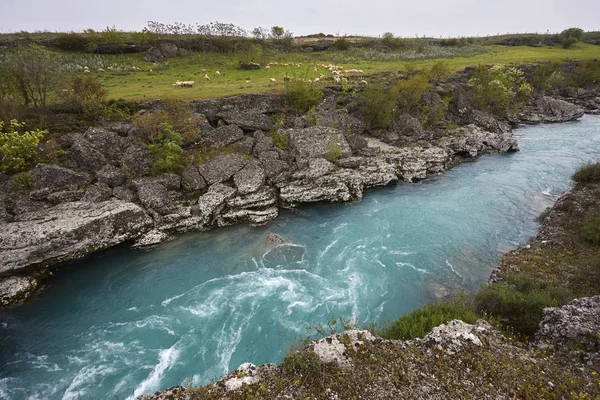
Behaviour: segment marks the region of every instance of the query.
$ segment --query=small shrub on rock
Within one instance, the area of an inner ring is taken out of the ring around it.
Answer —
[[[323,88],[321,84],[310,80],[296,79],[292,79],[285,83],[285,91],[287,96],[293,107],[302,113],[306,113],[310,108],[319,104],[323,97]]]
[[[46,130],[41,130],[37,129],[29,131],[24,131],[25,124],[12,119],[6,127],[4,122],[0,121],[0,172],[16,173],[27,170],[37,158],[38,154],[38,147],[43,137],[49,132]]]
[[[334,47],[335,49],[344,51],[350,49],[350,48],[352,44],[347,38],[343,37],[339,38],[337,38],[334,43]]]
[[[183,150],[181,144],[183,139],[181,135],[174,130],[172,126],[166,123],[162,123],[158,125],[157,140],[148,147],[156,159],[156,160],[152,167],[154,173],[165,172],[180,172],[183,168],[182,162]]]
[[[592,163],[586,164],[578,169],[572,177],[573,180],[578,183],[600,183],[600,162]]]

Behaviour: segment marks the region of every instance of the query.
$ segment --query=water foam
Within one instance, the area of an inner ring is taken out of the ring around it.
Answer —
[[[166,370],[172,366],[175,363],[179,356],[180,352],[176,347],[177,343],[168,349],[164,349],[159,352],[159,361],[146,379],[139,384],[130,397],[128,397],[128,400],[133,400],[137,397],[143,394],[160,388],[160,381]]]

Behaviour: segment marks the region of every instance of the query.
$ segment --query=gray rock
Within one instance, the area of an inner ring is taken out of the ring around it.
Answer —
[[[355,134],[360,135],[366,131],[366,126],[361,120],[348,114],[347,109],[335,109],[316,114],[317,123],[315,125],[320,126],[335,128],[345,135],[351,135]]]
[[[258,368],[253,364],[249,363],[245,363],[240,365],[237,370],[228,377],[224,379],[224,385],[226,392],[234,391],[239,389],[246,385],[250,386],[259,383],[261,379],[258,373]]]
[[[226,204],[227,200],[228,200],[235,196],[236,190],[230,187],[220,183],[210,186],[206,194],[200,196],[197,205],[193,207],[192,214],[198,216],[202,225],[205,226],[210,226],[214,221],[218,214],[222,211]]]
[[[99,203],[88,203],[78,202],[61,204],[51,208],[19,215],[17,221],[6,224],[0,232],[0,273],[14,272],[32,265],[47,265],[77,258],[96,251],[136,238],[151,228],[153,224],[151,218],[137,205],[116,200]]]
[[[43,164],[39,163],[31,171],[31,181],[33,189],[38,190],[48,188],[53,191],[69,186],[83,186],[89,184],[91,181],[91,177],[87,174],[78,172],[52,164]]]
[[[162,243],[171,237],[165,232],[155,229],[145,233],[145,234],[137,240],[132,246],[132,248],[140,248],[147,247]]]
[[[323,338],[312,342],[312,349],[323,363],[335,363],[338,368],[343,369],[349,369],[352,365],[352,358],[349,350],[356,351],[365,344],[366,341],[375,341],[376,337],[366,330],[349,330],[341,333]]]
[[[61,191],[52,193],[47,196],[47,200],[52,203],[55,204],[78,201],[82,199],[86,192],[85,190],[69,190],[67,191]]]
[[[581,118],[584,114],[584,110],[580,107],[562,100],[556,99],[546,96],[544,96],[536,101],[534,105],[525,110],[519,117],[522,122],[529,123],[555,123],[575,120]]]
[[[510,132],[510,127],[508,123],[499,121],[491,115],[482,111],[473,109],[468,115],[468,122],[477,126],[481,127],[483,130],[494,133],[505,133]]]
[[[231,154],[217,157],[198,167],[199,172],[209,185],[220,182],[223,182],[229,179],[248,164],[248,159],[238,154]]]
[[[254,147],[254,139],[251,137],[246,137],[246,138],[239,142],[238,142],[237,146],[237,150],[241,153],[248,154],[246,155],[251,155]]]
[[[181,187],[181,178],[179,175],[172,173],[164,173],[150,179],[153,181],[163,185],[166,189],[171,190],[179,190]]]
[[[179,48],[175,45],[171,43],[161,43],[156,47],[150,47],[146,52],[144,56],[144,61],[149,62],[161,62],[168,58],[179,56],[186,56],[190,54],[189,50]]]
[[[286,162],[281,160],[275,159],[261,159],[260,164],[265,172],[268,179],[271,183],[278,183],[283,182],[288,180],[291,174],[290,167]]]
[[[239,193],[243,195],[251,193],[256,191],[261,188],[264,184],[266,176],[264,171],[257,163],[253,162],[247,164],[243,169],[233,175],[234,182]]]
[[[110,162],[115,163],[119,162],[123,152],[123,150],[130,146],[132,142],[129,138],[123,137],[116,133],[103,128],[95,127],[91,127],[84,133],[83,138],[92,145],[95,150],[102,154],[104,158]]]
[[[304,158],[328,158],[333,149],[340,153],[342,158],[351,156],[352,152],[343,134],[338,130],[332,128],[316,126],[302,129],[289,129],[285,133],[289,135],[289,145],[293,152],[298,156]]]
[[[475,324],[471,325],[459,320],[453,320],[447,323],[431,329],[433,330],[425,336],[424,341],[429,346],[434,346],[443,349],[448,352],[455,353],[460,351],[468,347],[474,346],[481,347],[482,343],[479,336],[483,334],[488,334],[493,332],[492,326],[484,320],[478,320]]]
[[[15,305],[26,298],[39,287],[39,281],[32,277],[14,276],[3,278],[5,279],[0,278],[0,306]]]
[[[200,174],[197,168],[193,166],[189,166],[182,172],[181,181],[182,185],[184,189],[190,191],[195,192],[203,190],[207,187],[206,183]]]
[[[256,142],[253,150],[253,154],[258,157],[263,153],[271,150],[274,146],[274,142],[272,138],[266,135],[260,131],[256,131],[254,137]]]
[[[567,349],[584,350],[588,359],[600,361],[600,337],[598,334],[600,331],[600,296],[589,297],[576,299],[563,306],[544,309],[539,331],[536,334],[536,344],[540,347],[546,347],[550,345],[557,349]]]
[[[112,196],[112,192],[111,188],[107,185],[103,183],[98,183],[93,186],[86,191],[84,195],[81,199],[81,201],[86,202],[91,202],[96,203],[105,201],[109,200]]]
[[[232,198],[227,201],[227,206],[232,210],[236,211],[244,209],[260,209],[269,208],[276,205],[277,201],[277,196],[274,189],[269,187],[264,187],[264,188],[256,192],[246,195],[237,196]]]
[[[306,168],[295,173],[292,176],[293,179],[313,179],[318,178],[324,175],[331,173],[335,168],[334,164],[322,158],[308,159],[308,164]]]
[[[202,145],[207,148],[218,149],[234,143],[244,138],[243,130],[235,125],[225,125],[207,132],[206,131],[201,141]]]
[[[363,161],[363,157],[351,157],[347,158],[338,160],[336,164],[340,167],[345,168],[352,168],[352,169],[360,167]]]
[[[256,130],[267,131],[273,128],[273,124],[267,115],[252,110],[246,111],[241,111],[238,109],[234,109],[229,111],[218,114],[217,116],[223,119],[227,124],[236,125],[245,130],[256,131]]]
[[[86,139],[82,135],[75,138],[70,150],[70,157],[75,163],[77,167],[92,172],[99,171],[102,167],[108,163],[108,161],[104,155],[98,150]]]
[[[137,194],[141,203],[144,208],[153,210],[162,215],[169,214],[173,208],[173,204],[166,187],[159,183],[152,181],[146,181],[142,180],[133,182],[137,190]]]
[[[278,214],[278,207],[270,207],[257,210],[249,209],[245,209],[234,211],[230,211],[224,214],[220,218],[221,221],[220,226],[230,225],[242,223],[247,223],[252,226],[262,226],[277,218]]]
[[[111,187],[115,187],[120,186],[125,183],[127,177],[124,171],[117,167],[111,164],[107,164],[97,173],[97,177],[99,182],[104,183]]]
[[[133,177],[139,177],[148,175],[150,173],[151,167],[154,162],[154,158],[150,152],[145,146],[139,145],[132,145],[126,149],[121,161],[121,166],[128,176]]]
[[[139,199],[135,191],[121,186],[122,187],[118,187],[114,188],[112,192],[113,196],[121,200],[128,202],[137,202]]]

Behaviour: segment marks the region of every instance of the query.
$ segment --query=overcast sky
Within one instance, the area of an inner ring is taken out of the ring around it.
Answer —
[[[35,31],[41,30],[58,31],[81,31],[88,28],[101,30],[113,25],[120,30],[141,30],[151,20],[167,23],[180,22],[191,24],[216,21],[233,23],[249,30],[257,26],[268,27],[278,25],[290,30],[296,35],[315,33],[379,35],[388,31],[401,36],[471,36],[513,32],[557,32],[569,27],[579,27],[585,30],[600,30],[600,0],[374,0],[306,0],[292,1],[270,0],[55,0],[0,0],[0,32]]]

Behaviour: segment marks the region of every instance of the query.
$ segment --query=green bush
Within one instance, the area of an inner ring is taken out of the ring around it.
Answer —
[[[426,73],[419,72],[407,79],[402,79],[397,82],[398,98],[398,104],[399,108],[402,112],[411,114],[416,111],[426,90],[429,88],[429,81]]]
[[[576,87],[589,88],[600,88],[600,60],[589,60],[581,63],[574,72],[570,76],[568,80],[569,84]]]
[[[0,121],[0,172],[16,173],[27,170],[37,158],[38,154],[38,147],[41,141],[48,131],[36,129],[35,130],[19,132],[23,130],[25,124],[12,119],[7,127],[4,122]]]
[[[70,51],[85,52],[92,52],[96,47],[96,43],[94,35],[88,35],[72,32],[67,33],[59,33],[55,41],[56,47],[62,50]]]
[[[154,173],[165,172],[178,172],[183,169],[182,161],[183,151],[181,144],[183,139],[182,135],[173,130],[172,126],[166,123],[160,123],[158,126],[158,135],[156,141],[148,146],[151,152],[155,157],[156,160],[152,168]]]
[[[334,42],[334,47],[335,49],[344,51],[350,49],[350,48],[352,44],[347,38],[343,37],[339,38],[337,38]]]
[[[390,127],[398,110],[397,108],[398,90],[396,85],[373,84],[368,86],[361,92],[357,94],[357,101],[364,119],[368,126],[373,129],[386,129]]]
[[[581,167],[573,174],[572,178],[575,182],[582,183],[600,183],[600,162],[595,163],[590,163],[586,164]]]
[[[566,49],[571,47],[574,44],[582,40],[583,39],[584,31],[579,28],[571,28],[563,30],[560,34],[561,41],[562,43],[562,47]]]
[[[161,123],[169,124],[176,131],[180,133],[187,142],[193,141],[197,134],[197,120],[194,116],[193,111],[190,104],[184,100],[171,97],[166,97],[160,100],[160,108],[137,116],[133,118],[134,124],[141,130],[143,139],[148,142],[154,142],[158,136],[158,128]]]
[[[394,321],[388,326],[381,329],[380,334],[383,338],[390,339],[410,339],[424,336],[428,333],[435,327],[455,319],[461,320],[467,323],[475,323],[479,317],[475,311],[472,298],[464,294],[460,294],[452,300],[447,302],[438,302],[430,303],[410,313],[405,315]]]
[[[287,96],[293,107],[302,113],[306,113],[310,108],[319,104],[323,97],[323,88],[321,84],[310,80],[296,79],[291,79],[285,83],[285,91]]]
[[[533,91],[532,87],[526,80],[523,73],[520,69],[513,67],[506,67],[502,65],[496,65],[490,68],[486,66],[480,65],[475,69],[471,78],[468,83],[470,100],[474,107],[500,117],[506,117],[509,113],[518,111],[524,102]]]
[[[439,60],[434,63],[428,73],[428,77],[430,82],[434,83],[438,83],[448,78],[451,74],[451,70],[447,61],[443,60]]]
[[[102,84],[95,76],[89,75],[77,75],[70,78],[66,89],[63,93],[63,101],[82,116],[84,120],[90,123],[96,122],[105,115],[105,103],[108,91],[103,88]]]
[[[489,314],[504,326],[527,338],[532,337],[539,328],[543,308],[557,306],[566,300],[567,295],[550,284],[541,284],[527,277],[508,276],[505,281],[487,285],[478,292],[475,299],[475,308],[477,312]]]

